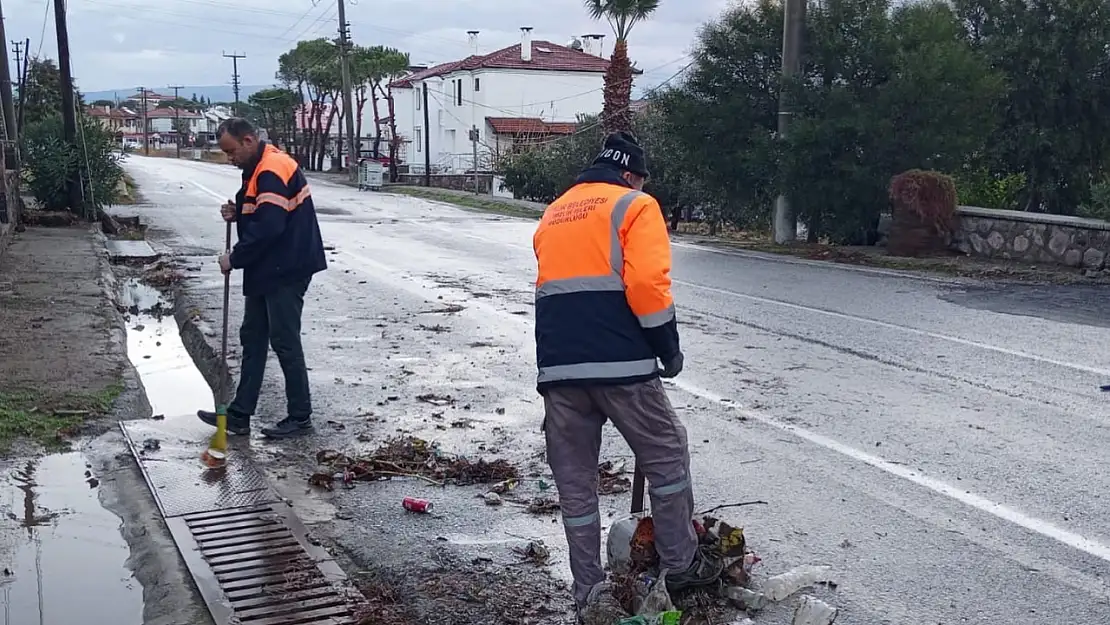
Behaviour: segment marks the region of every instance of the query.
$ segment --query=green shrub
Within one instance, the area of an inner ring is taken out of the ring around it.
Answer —
[[[959,204],[969,206],[997,209],[1015,209],[1019,195],[1028,183],[1024,173],[1014,173],[1002,175],[992,173],[985,169],[981,168],[963,172],[957,176],[956,185]]]
[[[1091,197],[1088,202],[1078,207],[1077,215],[1081,217],[1110,221],[1110,179],[1104,179],[1091,186],[1090,193]]]
[[[118,198],[118,186],[124,174],[120,164],[123,156],[116,148],[112,135],[95,121],[84,117],[78,118],[78,131],[76,145],[65,142],[62,121],[57,115],[27,125],[23,138],[22,152],[31,192],[45,210],[64,210],[70,207],[65,183],[71,176],[79,175],[83,181],[84,217],[94,219],[98,209],[115,202]]]

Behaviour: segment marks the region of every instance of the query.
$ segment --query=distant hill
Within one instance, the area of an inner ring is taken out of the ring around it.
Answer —
[[[230,102],[234,100],[234,94],[230,85],[217,85],[215,86],[186,86],[179,90],[180,95],[186,99],[192,98],[194,94],[198,97],[210,98],[213,102]],[[113,90],[82,92],[86,103],[98,100],[106,100],[125,99],[138,92],[136,88],[122,88]],[[269,88],[273,85],[242,85],[240,89],[240,97],[244,102],[251,95],[263,89]],[[151,88],[155,92],[165,95],[173,95],[173,89],[165,89]]]

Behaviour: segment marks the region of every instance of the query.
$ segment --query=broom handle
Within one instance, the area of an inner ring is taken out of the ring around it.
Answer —
[[[634,470],[632,497],[631,513],[636,514],[644,511],[645,507],[645,477],[637,463]]]
[[[226,407],[227,401],[227,389],[228,365],[227,361],[228,343],[229,315],[230,283],[230,272],[224,275],[222,326],[221,355],[219,389],[218,404]],[[231,248],[232,222],[226,222],[225,253],[229,253]]]

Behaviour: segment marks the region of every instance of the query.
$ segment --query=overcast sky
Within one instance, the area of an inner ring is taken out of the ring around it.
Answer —
[[[271,84],[279,55],[300,40],[336,34],[336,0],[281,0],[68,0],[70,43],[75,77],[82,92],[143,86],[157,90],[169,85],[213,85],[230,83],[231,61],[220,57],[222,52],[240,52],[248,57],[239,63],[243,84]],[[608,24],[590,21],[580,0],[347,0],[347,14],[356,44],[388,45],[410,53],[413,63],[424,64],[461,59],[470,53],[466,30],[480,30],[480,49],[486,53],[518,42],[521,26],[533,26],[535,38],[565,44],[575,35],[604,32],[606,53],[612,49],[613,37]],[[689,61],[686,57],[700,24],[718,15],[731,0],[664,0],[653,20],[637,25],[630,40],[630,56],[645,73],[636,86],[641,89],[665,80]],[[51,0],[2,0],[8,40],[31,38],[32,50],[56,59],[56,37]]]

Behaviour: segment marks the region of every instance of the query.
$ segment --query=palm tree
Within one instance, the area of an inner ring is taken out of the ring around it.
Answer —
[[[633,26],[649,17],[660,6],[660,0],[585,0],[586,9],[594,19],[606,19],[612,28],[616,37],[616,41],[604,81],[604,105],[602,115],[603,126],[607,132],[631,130],[631,117],[630,110],[633,70],[627,51],[627,38]]]

